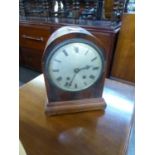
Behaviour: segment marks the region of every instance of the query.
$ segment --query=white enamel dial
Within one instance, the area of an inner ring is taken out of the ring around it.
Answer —
[[[98,79],[101,74],[102,70],[102,60],[101,56],[97,50],[97,49],[90,45],[82,42],[72,42],[74,43],[69,43],[59,47],[54,53],[49,60],[48,67],[49,76],[52,81],[52,83],[58,87],[59,88],[64,90],[73,92],[83,90],[89,87],[95,83]]]

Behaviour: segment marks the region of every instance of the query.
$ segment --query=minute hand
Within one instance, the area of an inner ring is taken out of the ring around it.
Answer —
[[[91,66],[88,65],[82,68],[79,68],[79,71],[83,70],[87,69],[86,70],[90,68]]]
[[[77,74],[78,73],[74,73],[74,74],[69,84],[69,86],[71,86],[74,79]]]

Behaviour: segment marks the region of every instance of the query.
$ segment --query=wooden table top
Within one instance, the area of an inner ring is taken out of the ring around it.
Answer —
[[[95,111],[72,114],[61,115],[57,116],[46,116],[44,112],[44,105],[46,96],[45,87],[44,83],[43,76],[41,75],[20,88],[20,121],[19,123],[20,139],[28,155],[122,155],[126,154],[130,133],[133,120],[134,112],[134,86],[129,85],[118,82],[112,80],[106,79],[105,84],[103,95],[104,98],[107,103],[107,107],[105,112],[101,111]]]

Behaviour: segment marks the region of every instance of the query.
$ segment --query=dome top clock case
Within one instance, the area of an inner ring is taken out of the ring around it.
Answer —
[[[47,114],[51,115],[77,112],[102,109],[106,108],[106,103],[102,97],[105,75],[106,64],[105,51],[102,47],[100,41],[90,33],[86,30],[80,27],[70,26],[66,26],[59,29],[52,34],[48,40],[45,49],[42,61],[42,65],[45,82],[47,95],[47,101],[45,106],[45,110]]]

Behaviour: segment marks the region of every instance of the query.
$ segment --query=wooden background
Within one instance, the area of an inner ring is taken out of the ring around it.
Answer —
[[[111,76],[117,78],[132,82],[135,82],[135,14],[124,14],[123,17],[122,21],[122,25],[118,39],[118,40],[114,57],[112,67]]]

